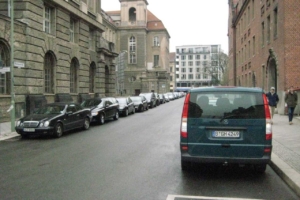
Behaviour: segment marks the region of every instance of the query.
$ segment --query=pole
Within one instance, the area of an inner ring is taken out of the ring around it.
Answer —
[[[11,87],[11,111],[10,109],[11,115],[11,131],[14,132],[15,130],[15,102],[14,85],[14,0],[11,0],[11,29],[10,38],[11,50],[10,59],[11,57],[10,63]]]

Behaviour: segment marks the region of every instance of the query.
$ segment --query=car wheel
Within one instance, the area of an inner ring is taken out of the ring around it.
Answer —
[[[57,123],[54,130],[54,136],[57,138],[61,137],[63,134],[63,127],[61,123]]]
[[[119,112],[117,110],[114,117],[114,120],[118,120],[119,118]]]
[[[187,171],[190,170],[191,166],[191,162],[186,161],[182,161],[181,159],[181,168],[183,171]]]
[[[105,123],[105,117],[103,113],[101,113],[99,117],[99,122],[101,125]]]
[[[149,109],[147,104],[146,109],[147,111]]]
[[[86,117],[84,121],[83,129],[86,130],[88,130],[90,126],[90,121],[88,117]]]
[[[124,115],[127,116],[129,115],[129,113],[128,109],[126,109]]]
[[[261,174],[265,172],[266,168],[266,164],[256,164],[258,165],[254,165],[254,168],[257,173]]]
[[[144,111],[144,107],[145,106],[141,105],[139,110],[141,111],[139,112],[143,112]]]
[[[132,114],[135,114],[135,108],[133,108]]]

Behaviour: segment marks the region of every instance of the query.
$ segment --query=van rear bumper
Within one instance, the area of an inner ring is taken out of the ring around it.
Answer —
[[[231,164],[229,163],[238,164],[267,164],[270,162],[271,158],[271,154],[269,155],[264,155],[263,157],[259,158],[237,158],[227,157],[229,158],[223,157],[206,157],[196,156],[192,156],[187,153],[182,153],[181,156],[182,161],[192,162],[199,163],[219,163],[221,164],[226,163]]]

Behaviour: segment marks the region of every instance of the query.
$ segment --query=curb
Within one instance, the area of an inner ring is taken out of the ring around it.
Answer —
[[[6,140],[11,138],[19,136],[20,135],[15,132],[10,132],[12,133],[8,133],[1,135],[0,133],[0,141]]]
[[[300,198],[300,174],[291,167],[288,165],[277,156],[276,154],[272,153],[271,158],[270,166],[286,183]]]

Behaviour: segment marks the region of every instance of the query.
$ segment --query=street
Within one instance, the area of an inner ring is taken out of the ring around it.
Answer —
[[[128,200],[165,200],[168,195],[182,195],[216,197],[259,199],[299,199],[296,195],[268,165],[265,175],[254,174],[250,169],[213,166],[199,169],[196,168],[190,172],[182,172],[180,165],[179,132],[182,108],[184,97],[141,113],[122,117],[117,121],[110,120],[103,125],[93,124],[88,131],[77,130],[66,134],[61,138],[55,139],[48,137],[35,137],[28,139],[14,138],[0,142],[0,199],[73,199]]]

